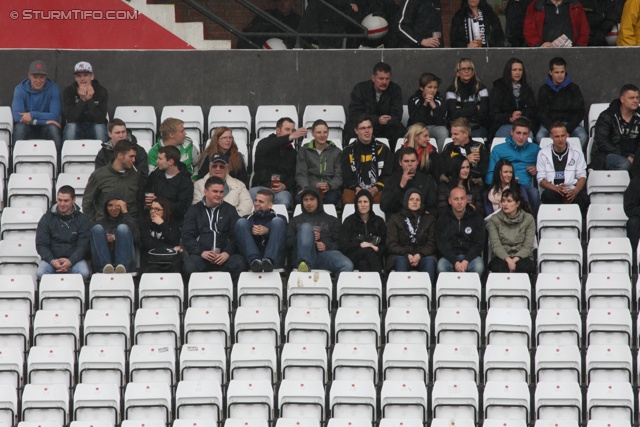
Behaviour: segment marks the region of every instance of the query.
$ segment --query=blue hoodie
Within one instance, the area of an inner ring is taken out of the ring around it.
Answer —
[[[540,147],[536,144],[528,141],[522,146],[518,146],[513,140],[510,135],[504,143],[496,146],[491,150],[490,159],[485,181],[488,185],[492,184],[494,171],[496,163],[502,159],[507,159],[513,164],[514,174],[520,185],[524,185],[531,186],[533,182],[533,176],[528,173],[526,169],[529,166],[536,166],[537,162],[537,157]]]
[[[32,119],[43,121],[36,124],[44,126],[47,120],[52,120],[60,122],[60,118],[62,106],[59,86],[47,77],[44,88],[40,91],[36,91],[31,88],[30,78],[27,78],[15,87],[12,105],[13,118],[15,122],[20,122],[21,117],[19,113],[23,113],[30,112]]]

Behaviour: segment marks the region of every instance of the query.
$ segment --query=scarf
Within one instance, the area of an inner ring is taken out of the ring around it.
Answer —
[[[414,228],[408,216],[404,218],[409,234],[409,237],[412,244],[417,244],[417,234],[419,230],[421,219],[420,215],[419,217],[418,215],[416,223],[416,227]]]
[[[474,18],[472,14],[467,18],[466,23],[465,29],[469,42],[474,42],[474,33],[480,33],[483,47],[489,47],[487,42],[482,10],[478,8],[478,18]]]
[[[378,176],[377,153],[375,139],[369,145],[363,144],[358,141],[355,142],[354,150],[350,160],[351,160],[351,168],[352,172],[355,172],[358,185],[361,189],[369,189],[375,186]],[[366,158],[367,154],[366,152],[368,147],[371,151],[371,157],[370,166],[368,173],[370,184],[366,184],[363,179],[359,165],[355,163],[357,158],[359,164],[363,156]],[[363,147],[362,154],[359,149],[359,146]]]

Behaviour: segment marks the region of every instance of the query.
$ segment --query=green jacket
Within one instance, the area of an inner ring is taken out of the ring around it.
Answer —
[[[533,259],[533,254],[536,229],[536,225],[535,220],[532,215],[521,209],[514,218],[510,218],[501,210],[491,216],[488,223],[489,238],[493,256],[503,260],[508,257],[528,258]]]
[[[332,190],[339,190],[343,183],[341,165],[341,156],[342,152],[332,141],[328,141],[328,146],[319,154],[315,147],[315,139],[300,148],[297,155],[296,170],[296,183],[299,191],[300,190],[309,186],[315,187],[318,182],[327,182]]]
[[[139,171],[135,169],[130,169],[123,172],[118,172],[109,164],[94,171],[89,178],[88,182],[83,195],[82,209],[84,214],[88,216],[92,224],[94,224],[103,218],[105,214],[103,208],[105,200],[105,196],[112,191],[117,191],[122,195],[122,200],[126,202],[128,210],[132,217],[141,220],[143,209],[143,204],[144,196],[143,192],[144,186],[144,179]]]
[[[200,154],[199,147],[197,147],[189,137],[186,137],[182,144],[176,147],[180,150],[181,162],[184,163],[190,176],[193,181],[197,181],[197,170],[194,170],[194,166],[198,161]],[[157,165],[158,149],[164,145],[160,138],[157,143],[151,149],[148,153],[147,160],[150,167],[155,168]]]

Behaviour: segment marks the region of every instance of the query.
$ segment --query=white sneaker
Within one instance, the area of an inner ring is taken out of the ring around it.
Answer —
[[[104,266],[103,271],[104,274],[113,274],[114,272],[114,267],[112,264],[108,264]]]

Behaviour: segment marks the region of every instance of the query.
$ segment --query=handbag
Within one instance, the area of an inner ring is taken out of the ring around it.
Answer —
[[[147,262],[150,264],[171,265],[179,260],[180,253],[172,248],[153,248],[148,251]]]

